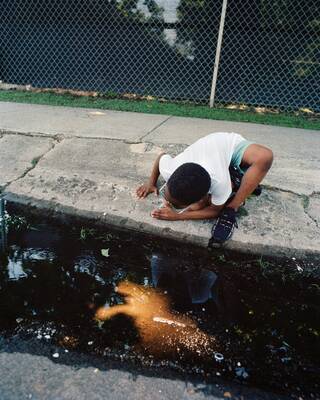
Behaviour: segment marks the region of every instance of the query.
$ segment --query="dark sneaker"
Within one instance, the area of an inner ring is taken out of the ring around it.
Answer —
[[[213,243],[222,243],[230,239],[234,231],[234,227],[238,227],[236,219],[236,213],[234,209],[229,207],[225,207],[220,214],[213,226],[211,232],[211,238],[209,242],[209,247]]]
[[[229,171],[231,179],[233,186],[233,192],[237,192],[241,184],[242,179],[244,175],[237,167],[230,165],[229,167]],[[260,185],[258,185],[252,194],[258,196],[260,196],[262,189]]]

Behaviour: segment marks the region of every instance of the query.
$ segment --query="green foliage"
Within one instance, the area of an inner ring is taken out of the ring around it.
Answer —
[[[164,9],[158,5],[156,1],[154,0],[144,0],[144,4],[147,6],[148,10],[150,13],[151,14],[150,19],[158,21],[162,21],[163,19],[163,15]]]
[[[6,214],[5,221],[7,229],[12,231],[17,232],[23,231],[30,228],[30,226],[25,217],[24,217],[13,215]]]
[[[95,237],[96,232],[95,229],[90,228],[86,228],[82,227],[80,231],[80,239],[84,241],[88,239],[88,238],[92,238]]]
[[[206,105],[201,105],[184,102],[177,103],[171,102],[166,102],[156,99],[151,101],[145,100],[136,101],[132,100],[117,99],[95,98],[87,96],[77,97],[69,95],[64,95],[52,93],[37,93],[18,91],[12,91],[0,90],[0,101],[8,101],[33,104],[43,104],[55,106],[62,106],[92,108],[122,111],[139,112],[153,114],[160,114],[187,117],[203,118],[207,119],[258,123],[262,124],[320,130],[320,118],[316,115],[311,114],[311,117],[306,115],[297,115],[285,113],[257,113],[250,111],[241,111],[222,108],[215,108],[211,109]]]
[[[179,24],[177,32],[178,38],[180,42],[185,44],[192,40],[194,46],[196,47],[199,41],[206,39],[207,34],[218,30],[219,17],[221,9],[221,6],[219,2],[211,0],[181,0],[177,9],[177,13]]]
[[[110,242],[117,237],[114,233],[102,233],[97,230],[98,229],[82,227],[80,230],[80,232],[79,236],[80,240],[85,241],[89,239],[92,239],[103,242]]]
[[[243,207],[243,206],[239,208],[238,213],[238,217],[240,218],[245,217],[249,215],[248,211]]]
[[[31,162],[33,168],[34,167],[35,167],[41,158],[41,156],[40,156],[33,158]]]
[[[317,40],[307,45],[304,55],[297,58],[294,65],[295,69],[295,75],[302,77],[306,77],[310,75],[313,71],[317,69],[320,71],[319,52],[320,54],[320,35]]]
[[[122,17],[129,18],[133,21],[137,22],[158,21],[160,22],[163,21],[163,8],[158,6],[155,0],[144,0],[144,4],[147,8],[151,16],[146,16],[145,13],[138,9],[138,0],[121,0],[116,3],[116,8],[117,12],[119,12]]]
[[[119,98],[119,94],[115,92],[111,91],[108,91],[102,94],[102,96],[106,98],[112,99],[116,99]]]
[[[272,274],[274,270],[274,268],[273,264],[266,260],[264,260],[262,256],[261,257],[257,262],[257,263],[260,268],[261,272],[264,277],[268,277],[269,272],[270,273]]]
[[[308,208],[310,201],[309,197],[306,195],[301,195],[302,200],[302,204],[305,211]]]
[[[310,0],[308,5],[304,8],[303,6],[300,0],[261,0],[259,9],[261,17],[265,27],[274,27],[280,29],[286,29],[292,31],[300,31],[305,29],[318,30],[320,23],[320,3],[315,0]],[[304,11],[302,13],[302,6]]]
[[[28,21],[39,21],[39,18],[45,18],[50,15],[50,22],[52,23],[62,19],[66,20],[70,19],[88,23],[105,21],[104,22],[124,19],[124,22],[137,21],[144,22],[150,19],[162,19],[163,9],[157,5],[156,0],[145,0],[143,5],[147,6],[150,16],[147,16],[142,12],[138,10],[138,0],[87,0],[67,1],[63,0],[47,1],[40,1],[37,8],[34,1],[26,2],[22,2],[18,0],[12,0],[12,2],[19,2],[19,13],[12,13],[6,17],[14,20],[18,20],[23,16],[28,16]],[[12,6],[12,10],[16,9]]]

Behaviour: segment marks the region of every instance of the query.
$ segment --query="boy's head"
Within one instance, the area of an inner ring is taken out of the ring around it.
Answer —
[[[167,187],[171,201],[176,206],[184,207],[197,202],[203,198],[208,192],[211,184],[211,180],[210,176],[206,170],[198,164],[194,163],[185,163],[176,169],[167,182]]]

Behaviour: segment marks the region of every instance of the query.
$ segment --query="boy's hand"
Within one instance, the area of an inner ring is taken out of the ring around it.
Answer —
[[[164,207],[157,209],[156,209],[151,212],[151,216],[154,218],[162,220],[172,220],[170,221],[179,220],[180,218],[180,214],[173,210],[168,202],[166,202]]]
[[[159,192],[157,187],[155,185],[151,185],[148,183],[146,183],[137,188],[136,193],[138,198],[141,199],[146,197],[151,193],[155,193],[157,196]]]

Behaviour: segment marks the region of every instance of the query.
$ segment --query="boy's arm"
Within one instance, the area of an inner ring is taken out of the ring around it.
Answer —
[[[245,200],[254,190],[266,175],[272,164],[273,160],[273,154],[271,150],[260,145],[252,144],[248,148],[245,152],[242,160],[249,166],[242,179],[240,187],[233,199],[228,206],[237,210]]]
[[[216,218],[224,207],[224,205],[216,206],[213,204],[199,210],[194,211],[190,211],[186,210],[180,214],[176,212],[168,205],[162,208],[158,209],[152,211],[151,216],[158,219],[165,220],[190,220],[209,219]]]
[[[165,154],[164,152],[161,152],[157,157],[154,163],[149,180],[144,184],[138,187],[136,191],[138,198],[145,198],[149,194],[153,192],[157,195],[158,195],[157,181],[159,177],[160,173],[159,168],[159,164],[161,156]]]

